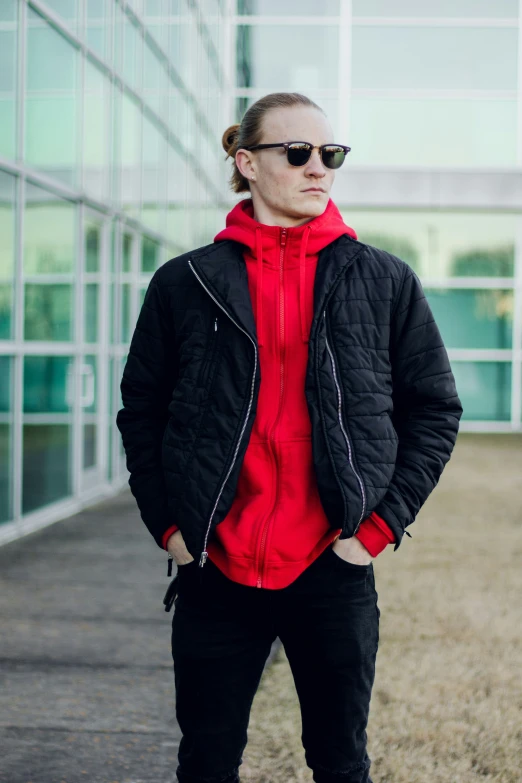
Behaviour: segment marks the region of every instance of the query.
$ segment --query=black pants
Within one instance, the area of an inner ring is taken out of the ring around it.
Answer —
[[[179,567],[178,592],[172,622],[172,649],[176,695],[176,716],[182,733],[176,770],[179,783],[238,783],[251,707],[273,640],[280,638],[290,665],[299,699],[302,721],[302,740],[307,765],[313,770],[313,780],[322,783],[372,783],[369,776],[370,760],[366,751],[366,731],[379,637],[379,617],[373,565],[355,565],[341,558],[330,545],[291,585],[279,590],[250,587],[231,581],[209,559],[202,569],[193,561]]]

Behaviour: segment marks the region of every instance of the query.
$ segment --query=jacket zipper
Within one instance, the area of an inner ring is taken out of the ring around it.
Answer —
[[[251,337],[230,315],[227,311],[212,294],[203,282],[193,267],[191,258],[187,263],[199,282],[212,299],[229,318],[249,339],[252,343],[254,348],[254,368],[252,376],[251,389],[251,393],[247,411],[237,443],[233,459],[219,492],[210,516],[198,567],[203,567],[208,557],[208,553],[206,548],[213,516],[226,483],[235,463],[241,442],[249,417],[254,395],[255,381],[257,366],[257,348],[256,343]]]
[[[366,496],[363,482],[355,468],[352,458],[352,452],[350,440],[344,427],[342,416],[342,403],[340,387],[338,382],[334,357],[329,344],[326,327],[326,309],[323,313],[323,318],[325,325],[325,334],[326,346],[331,360],[334,380],[337,389],[338,403],[338,417],[341,429],[348,447],[348,453],[350,465],[358,481],[360,487],[362,499],[362,509],[360,518],[354,531],[353,536],[358,530],[360,525],[364,518],[366,505]]]
[[[283,395],[284,379],[284,290],[283,264],[284,252],[286,244],[287,234],[286,228],[282,228],[280,238],[280,276],[279,299],[279,319],[280,341],[280,392],[278,410],[272,431],[269,437],[269,441],[274,455],[274,459],[276,467],[276,495],[272,512],[266,521],[262,536],[261,542],[257,583],[258,588],[262,588],[262,574],[264,563],[266,537],[271,517],[277,506],[279,485],[278,480],[278,457],[277,446],[272,439],[276,429],[280,414]]]

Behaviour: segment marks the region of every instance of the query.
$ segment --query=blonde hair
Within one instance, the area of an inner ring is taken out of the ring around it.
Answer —
[[[227,154],[225,160],[229,157],[233,158],[233,171],[229,181],[231,189],[236,193],[250,192],[250,184],[247,178],[240,172],[235,160],[235,154],[239,148],[254,146],[261,143],[262,133],[262,122],[265,115],[270,110],[284,107],[303,106],[312,107],[317,109],[326,115],[322,108],[305,95],[295,92],[276,92],[267,95],[259,99],[249,107],[243,116],[241,123],[236,123],[228,127],[222,137],[222,146]]]

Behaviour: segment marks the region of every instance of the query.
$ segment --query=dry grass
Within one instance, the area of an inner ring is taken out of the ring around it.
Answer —
[[[439,483],[409,530],[414,538],[405,537],[396,553],[391,546],[376,559],[374,567],[380,608],[380,642],[368,729],[368,752],[372,761],[371,773],[374,783],[520,783],[522,779],[522,565],[522,437],[460,434],[453,456]],[[306,765],[300,739],[301,721],[297,696],[284,650],[264,676],[253,705],[241,779],[254,783],[308,783],[313,779]]]

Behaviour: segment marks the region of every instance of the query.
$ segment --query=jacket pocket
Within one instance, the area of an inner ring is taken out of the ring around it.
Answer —
[[[219,327],[219,319],[216,315],[212,322],[206,350],[203,357],[197,379],[197,387],[203,387],[207,385],[215,363],[217,349],[218,345]]]

